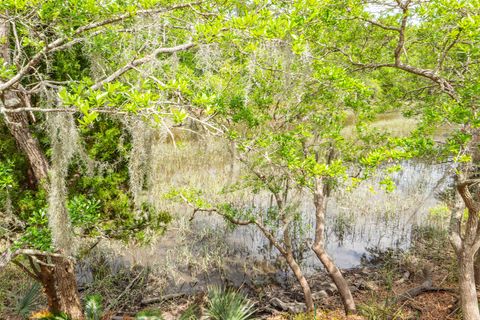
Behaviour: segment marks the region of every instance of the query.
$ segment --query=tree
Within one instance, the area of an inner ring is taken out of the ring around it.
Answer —
[[[131,85],[128,78],[128,71],[147,72],[141,66],[156,60],[159,56],[184,51],[193,47],[191,25],[170,27],[170,21],[175,21],[177,14],[204,17],[199,3],[175,3],[158,1],[113,1],[106,4],[95,1],[24,1],[3,1],[0,5],[0,34],[1,56],[0,81],[1,111],[4,123],[25,155],[37,186],[48,192],[48,220],[55,253],[10,249],[2,255],[1,267],[20,254],[27,255],[33,271],[28,273],[41,281],[47,295],[50,309],[54,312],[63,312],[75,319],[83,319],[71,257],[74,253],[71,223],[66,206],[66,192],[65,181],[69,164],[74,154],[80,150],[71,150],[80,146],[65,138],[77,134],[74,113],[83,115],[76,120],[84,127],[92,126],[100,114],[126,114],[152,115],[159,124],[182,122],[187,116],[179,99],[169,104],[178,84],[165,84],[152,75],[147,73],[147,81]],[[141,16],[144,22],[154,18],[163,20],[163,39],[130,45],[132,33],[140,38],[145,27],[137,18]],[[40,121],[49,122],[52,153],[51,163],[32,129],[39,126],[32,113],[39,115]],[[107,62],[93,60],[98,54],[112,59]],[[122,59],[115,55],[120,46],[124,46]],[[165,101],[160,103],[159,91],[165,91]],[[149,93],[138,93],[150,85]],[[95,67],[100,67],[106,73],[95,72]],[[156,87],[150,84],[155,81],[159,82]]]
[[[205,30],[208,45],[216,49],[216,56],[210,58],[209,69],[203,70],[199,77],[191,80],[192,92],[202,92],[203,98],[194,100],[215,116],[215,120],[225,129],[225,135],[236,147],[237,158],[244,166],[247,177],[232,190],[245,188],[254,193],[268,193],[274,200],[272,206],[265,208],[234,203],[220,204],[204,202],[197,199],[201,194],[187,190],[177,190],[169,196],[189,203],[195,211],[217,212],[235,225],[255,225],[285,259],[302,287],[308,310],[313,308],[310,288],[295,258],[297,254],[292,245],[293,234],[292,223],[303,218],[291,196],[294,192],[307,191],[316,210],[315,240],[312,248],[338,288],[347,313],[355,313],[355,305],[347,282],[324,248],[326,205],[332,189],[351,187],[369,175],[356,176],[352,167],[358,167],[360,159],[377,146],[382,146],[387,135],[367,125],[383,109],[369,106],[374,89],[363,83],[361,78],[350,77],[342,67],[337,67],[338,57],[329,58],[333,51],[325,46],[317,46],[318,39],[334,41],[327,33],[318,31],[327,25],[321,18],[327,8],[315,2],[308,4],[301,2],[293,4],[283,3],[269,11],[246,5],[235,17],[223,22],[225,31],[214,38]],[[243,42],[235,41],[231,44],[237,38],[243,38]]]
[[[392,148],[405,151],[403,156],[411,157],[414,149],[417,156],[437,156],[443,161],[449,161],[455,177],[455,186],[467,210],[466,219],[463,219],[463,209],[457,205],[452,210],[450,230],[450,239],[457,256],[459,269],[459,282],[462,312],[465,319],[480,319],[474,279],[474,259],[480,245],[478,192],[476,182],[479,142],[478,77],[480,6],[478,1],[398,1],[392,2],[355,2],[339,5],[336,12],[349,21],[349,33],[345,28],[347,23],[340,22],[345,32],[342,40],[335,45],[335,49],[342,54],[354,69],[381,83],[384,94],[392,93],[390,97],[384,96],[384,101],[401,110],[405,115],[416,116],[420,119],[418,127],[408,139],[398,140],[392,144]],[[446,127],[448,138],[440,142],[433,138],[437,127]],[[382,157],[387,161],[393,157]]]

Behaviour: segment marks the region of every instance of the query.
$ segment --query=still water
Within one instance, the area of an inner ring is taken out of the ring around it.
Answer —
[[[367,249],[372,248],[384,249],[389,248],[408,248],[412,237],[412,230],[416,227],[434,223],[437,225],[443,222],[432,220],[431,210],[439,205],[438,194],[448,186],[449,180],[445,174],[447,168],[443,165],[436,165],[414,162],[404,162],[400,171],[393,176],[397,187],[395,191],[388,193],[379,188],[378,179],[366,181],[353,191],[335,191],[328,203],[326,226],[326,238],[327,250],[340,268],[351,268],[359,265],[363,256],[368,254]],[[278,251],[270,246],[263,234],[253,226],[243,226],[235,228],[227,237],[226,242],[236,249],[236,254],[274,261],[278,256]],[[314,208],[311,196],[305,195],[298,195],[291,200],[297,202],[303,220],[294,227],[294,232],[297,236],[295,242],[298,247],[305,249],[300,257],[303,266],[307,272],[315,270],[320,267],[318,260],[308,248],[312,242],[314,225]],[[222,222],[214,217],[197,217],[196,227],[213,228],[222,226]],[[259,210],[266,209],[270,203],[269,197],[257,196],[248,200]]]

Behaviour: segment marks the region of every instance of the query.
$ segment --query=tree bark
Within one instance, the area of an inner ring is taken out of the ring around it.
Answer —
[[[457,257],[459,275],[459,288],[461,300],[461,307],[464,320],[480,320],[480,313],[478,303],[475,281],[475,257],[480,245],[480,240],[479,217],[480,205],[473,197],[469,189],[470,182],[461,175],[456,177],[456,181],[457,190],[461,197],[468,211],[468,216],[462,228],[463,210],[455,210],[452,214],[450,233],[452,241]],[[461,233],[463,229],[463,236]]]
[[[480,320],[480,314],[478,304],[477,294],[475,285],[474,272],[474,255],[468,252],[464,252],[458,256],[459,283],[461,307],[463,315],[463,320]]]
[[[61,257],[51,257],[52,267],[40,264],[40,278],[47,300],[49,311],[55,314],[60,313],[65,313],[73,320],[83,320],[84,318],[78,293],[74,270],[74,266],[71,260]],[[47,259],[43,259],[42,262],[46,263]]]
[[[284,256],[290,268],[294,274],[302,289],[304,296],[307,312],[314,312],[314,304],[311,289],[300,267],[294,258],[291,252]]]
[[[22,151],[26,155],[35,178],[37,185],[47,181],[49,167],[48,161],[41,149],[38,141],[31,133],[29,128],[28,117],[26,113],[11,113],[6,116],[6,123],[7,127]]]
[[[474,273],[475,283],[477,287],[480,286],[480,254],[477,252],[474,265]]]
[[[320,179],[317,179],[314,194],[315,215],[316,219],[315,232],[315,240],[312,249],[327,271],[330,277],[335,284],[341,297],[345,312],[347,315],[356,313],[356,306],[354,300],[347,282],[333,260],[328,254],[325,249],[324,237],[325,229],[325,219],[327,199],[327,189]]]

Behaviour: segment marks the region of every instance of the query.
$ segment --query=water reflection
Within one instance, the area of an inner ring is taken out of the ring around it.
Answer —
[[[435,198],[434,194],[447,186],[448,180],[444,175],[446,168],[441,165],[436,165],[414,162],[407,162],[402,165],[403,169],[394,176],[394,180],[397,186],[396,192],[388,193],[378,189],[378,182],[374,179],[365,182],[352,192],[342,191],[335,192],[328,204],[326,227],[326,239],[327,249],[340,268],[350,268],[359,265],[362,256],[367,253],[367,248],[376,247],[381,249],[392,248],[407,248],[411,242],[412,229],[416,226],[426,223],[429,209],[437,205],[439,201]],[[278,253],[255,227],[237,227],[228,237],[227,242],[244,255],[252,255],[259,259],[267,258],[273,260],[277,259]],[[314,218],[314,208],[311,200],[307,195],[296,199],[303,218],[301,228],[304,232],[303,236],[296,239],[298,245],[307,249],[313,238]],[[321,266],[311,250],[305,250],[302,263],[307,273],[315,270]],[[252,201],[258,209],[269,207],[269,198],[259,196]],[[202,217],[197,222],[198,226],[211,227],[213,220],[220,225],[221,221],[211,217]]]

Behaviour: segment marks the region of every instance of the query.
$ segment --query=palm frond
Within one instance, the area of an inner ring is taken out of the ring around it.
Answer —
[[[86,320],[100,320],[102,316],[102,297],[99,295],[91,295],[86,298],[85,309],[85,314]]]
[[[252,315],[255,313],[254,305],[239,292],[230,289],[224,290],[217,287],[209,289],[209,298],[207,310],[208,318],[214,320],[223,320],[227,319],[232,320],[243,320],[252,319]]]
[[[32,312],[36,306],[39,298],[40,298],[40,290],[41,286],[38,282],[34,282],[20,299],[18,299],[15,308],[16,313],[22,317],[22,318],[27,319]]]

